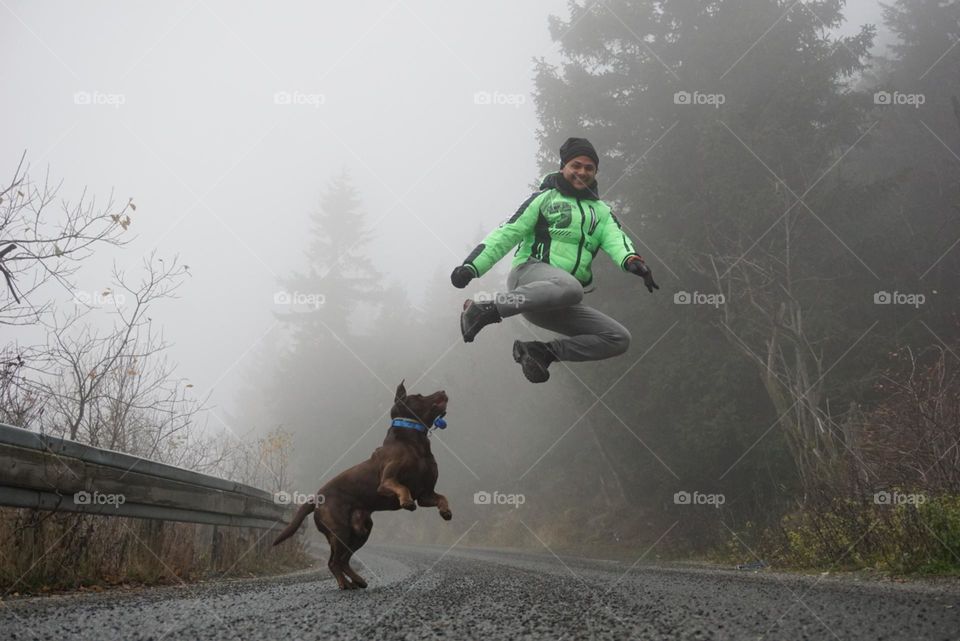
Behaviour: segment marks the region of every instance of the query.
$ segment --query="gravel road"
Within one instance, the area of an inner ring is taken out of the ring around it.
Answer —
[[[326,568],[275,578],[223,581],[184,586],[10,599],[0,605],[0,637],[19,640],[237,639],[263,641],[274,639],[416,639],[706,639],[960,639],[960,590],[954,585],[875,584],[827,578],[618,562],[481,549],[369,546],[356,557],[354,565],[370,584],[368,590],[338,591]]]

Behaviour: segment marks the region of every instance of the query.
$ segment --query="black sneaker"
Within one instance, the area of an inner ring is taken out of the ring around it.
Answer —
[[[460,324],[464,342],[472,342],[481,329],[489,324],[501,322],[502,318],[493,301],[476,303],[472,299],[468,299],[464,302],[463,311],[460,318]]]
[[[523,342],[518,340],[513,343],[513,357],[516,362],[520,363],[524,374],[529,381],[535,383],[546,382],[549,378],[548,365],[557,359],[547,345],[539,341]]]

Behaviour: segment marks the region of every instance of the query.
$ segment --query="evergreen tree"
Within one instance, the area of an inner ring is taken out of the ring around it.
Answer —
[[[900,96],[915,103],[877,105],[877,141],[870,153],[862,156],[858,165],[866,180],[877,176],[888,182],[887,199],[875,213],[874,242],[865,248],[872,260],[885,266],[890,280],[887,289],[927,294],[925,321],[939,333],[947,333],[954,327],[956,284],[960,275],[960,168],[960,52],[960,3],[935,0],[900,0],[884,9],[885,24],[899,39],[891,48],[892,57],[877,60],[875,82],[868,88],[878,96]],[[915,338],[930,335],[920,325],[909,331]],[[902,316],[900,326],[911,320],[913,315]]]
[[[242,403],[258,405],[256,409],[240,415],[270,416],[269,426],[281,425],[295,433],[296,444],[291,465],[296,472],[295,486],[314,489],[324,471],[336,474],[350,458],[348,450],[372,419],[368,415],[384,396],[370,366],[378,364],[363,349],[369,338],[355,331],[356,314],[376,312],[380,294],[379,276],[366,252],[372,233],[365,221],[357,192],[345,171],[331,181],[320,199],[320,207],[311,214],[309,235],[305,235],[307,268],[281,281],[282,291],[277,297],[277,315],[291,331],[285,341],[276,341],[272,353],[262,355],[257,370],[257,396],[246,396]]]
[[[345,170],[331,181],[320,199],[320,206],[310,216],[309,243],[306,252],[307,269],[282,281],[290,295],[301,293],[300,302],[293,298],[293,307],[298,313],[286,314],[284,318],[297,324],[299,343],[315,341],[331,331],[344,338],[351,334],[351,316],[360,307],[378,302],[381,289],[378,284],[381,277],[365,251],[374,234],[365,223],[358,194]]]
[[[848,286],[870,276],[851,249],[860,212],[848,210],[852,199],[867,211],[878,195],[845,180],[835,166],[869,129],[870,96],[846,88],[851,78],[862,71],[874,31],[868,26],[852,37],[834,38],[828,31],[842,23],[842,1],[794,3],[756,0],[673,3],[648,0],[617,0],[601,6],[573,2],[568,20],[553,19],[551,29],[565,56],[559,68],[540,61],[536,80],[543,166],[554,166],[554,150],[567,135],[586,135],[602,150],[600,186],[665,286],[658,297],[647,297],[639,284],[598,265],[600,307],[626,324],[635,337],[628,361],[668,334],[618,385],[607,401],[667,466],[662,465],[636,442],[623,459],[624,475],[663,492],[636,496],[648,506],[680,488],[668,467],[687,484],[701,481],[745,497],[749,506],[780,490],[767,480],[773,475],[790,487],[797,472],[810,483],[820,470],[817,456],[835,455],[843,444],[821,436],[821,426],[838,422],[828,401],[840,392],[840,377],[821,376],[867,326],[845,325],[842,310],[851,304]],[[681,292],[723,294],[727,300],[719,307],[674,304],[673,295]],[[618,369],[607,363],[596,364],[590,380],[602,391],[630,362]],[[750,449],[781,414],[778,435]],[[794,474],[784,474],[783,457],[793,461]]]

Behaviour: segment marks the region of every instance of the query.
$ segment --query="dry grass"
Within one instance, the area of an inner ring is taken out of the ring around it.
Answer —
[[[303,567],[312,562],[298,538],[276,549],[269,547],[275,532],[262,529],[229,527],[64,513],[46,513],[25,509],[1,508],[0,513],[0,586],[4,595],[132,584],[174,584],[212,578],[276,573]]]

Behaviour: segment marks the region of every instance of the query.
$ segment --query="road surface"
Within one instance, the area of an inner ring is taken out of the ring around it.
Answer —
[[[0,604],[0,638],[66,641],[71,639],[112,640],[237,639],[257,641],[307,639],[379,640],[384,639],[511,639],[818,639],[960,639],[960,590],[956,586],[878,584],[836,579],[596,560],[504,551],[433,547],[370,547],[363,549],[354,564],[371,586],[366,590],[340,592],[325,568],[281,577],[214,582],[182,586],[11,599]]]

